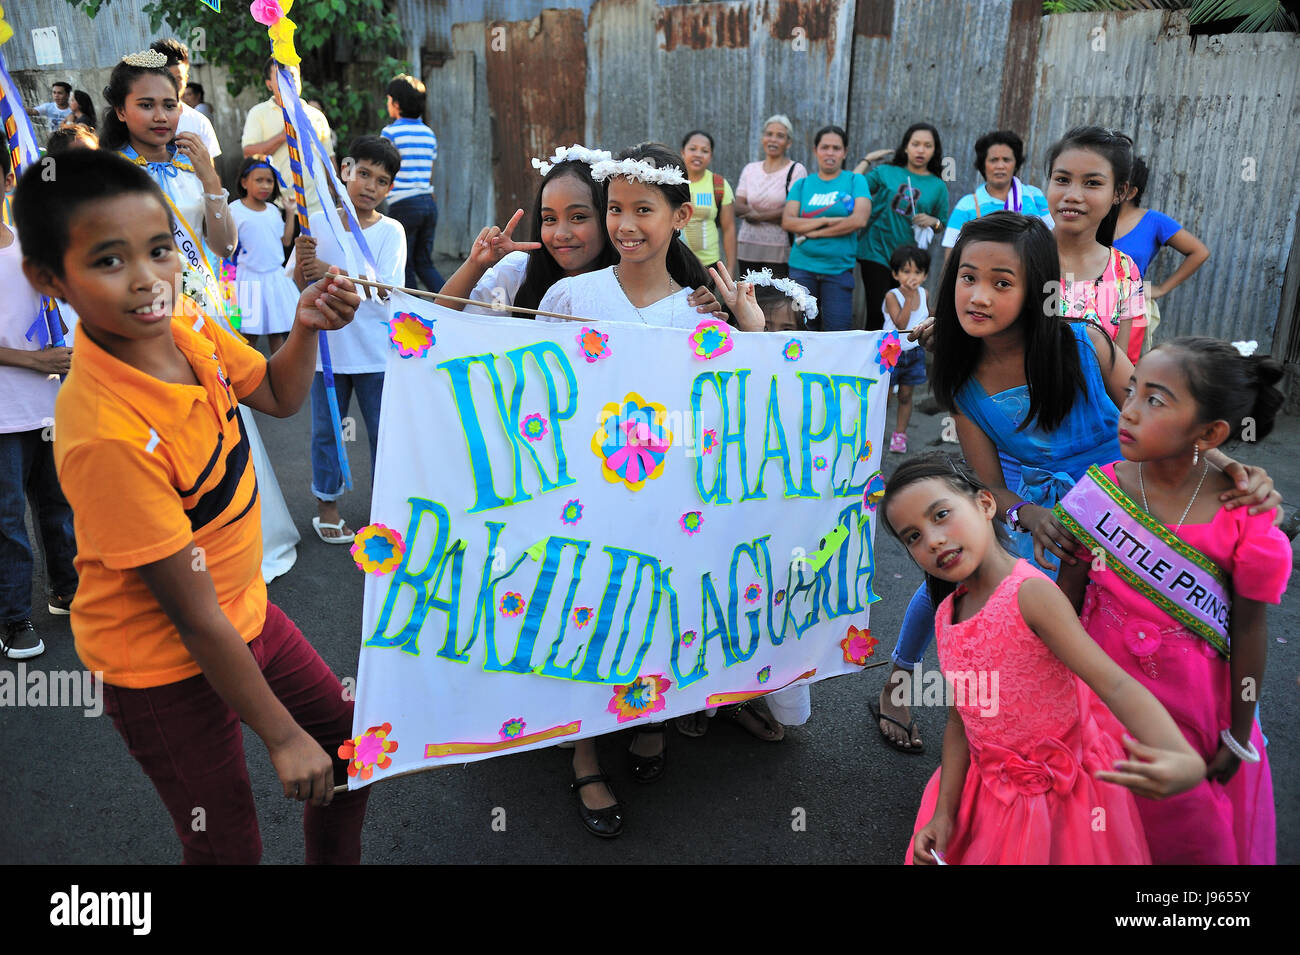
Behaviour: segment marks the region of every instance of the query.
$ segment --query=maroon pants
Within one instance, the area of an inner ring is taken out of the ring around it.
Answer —
[[[186,864],[255,864],[260,860],[262,845],[245,757],[240,719],[201,674],[175,683],[140,690],[104,685],[105,708],[135,758],[153,782],[173,820]],[[335,761],[335,784],[347,782],[346,762],[336,756],[340,744],[352,735],[353,702],[345,699],[342,685],[293,622],[276,606],[268,602],[264,630],[248,646],[270,687],[296,721]],[[305,806],[304,827],[307,864],[360,864],[360,838],[369,788],[335,796],[330,807]]]

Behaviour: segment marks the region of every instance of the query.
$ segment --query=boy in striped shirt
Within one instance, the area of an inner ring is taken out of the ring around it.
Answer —
[[[400,74],[392,80],[387,89],[387,110],[393,122],[382,130],[381,135],[394,143],[401,156],[401,166],[389,196],[388,214],[402,224],[407,240],[406,287],[415,288],[417,276],[428,291],[439,292],[444,281],[432,261],[432,247],[437,221],[437,208],[432,185],[433,167],[437,157],[437,139],[431,128],[421,122],[425,106],[426,88],[420,80],[408,74]]]

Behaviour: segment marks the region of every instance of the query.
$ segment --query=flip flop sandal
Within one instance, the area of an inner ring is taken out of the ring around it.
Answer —
[[[708,729],[709,719],[703,710],[699,712],[675,718],[673,723],[678,732],[685,736],[696,738],[704,736]]]
[[[318,515],[312,518],[312,524],[318,537],[326,544],[345,544],[352,543],[355,538],[355,533],[342,534],[346,523],[343,519],[336,523],[323,522]],[[340,531],[339,536],[327,537],[322,533],[325,528]]]
[[[910,746],[904,746],[901,741],[897,741],[890,737],[884,730],[879,727],[879,720],[884,720],[904,730],[910,742],[915,736],[916,719],[914,718],[906,725],[897,720],[880,712],[878,705],[869,702],[869,710],[876,721],[876,725],[882,739],[887,745],[899,752],[910,754],[922,754],[924,750],[924,742]]]
[[[726,716],[757,739],[767,742],[781,742],[784,738],[784,728],[772,717],[764,713],[748,701],[728,708],[724,711]],[[777,733],[779,728],[780,735],[772,736],[762,734],[756,731],[742,719],[741,712],[747,712],[768,729],[769,733]]]

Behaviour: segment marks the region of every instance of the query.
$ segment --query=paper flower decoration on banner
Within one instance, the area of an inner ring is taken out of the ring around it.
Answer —
[[[874,655],[875,647],[879,642],[876,638],[872,637],[869,629],[863,630],[850,625],[847,635],[840,643],[845,661],[858,665],[865,665],[867,659]]]
[[[692,536],[700,532],[703,521],[702,512],[698,511],[691,511],[683,514],[679,519],[679,525],[686,534]]]
[[[690,647],[695,641],[697,637],[697,632],[693,630],[690,630],[683,633],[681,638],[684,646]]]
[[[859,453],[858,458],[859,462],[869,462],[873,449],[873,443],[869,440],[865,442],[863,447]]]
[[[593,609],[589,607],[579,607],[574,609],[572,616],[574,624],[580,628],[587,626],[590,622],[594,615]]]
[[[350,552],[357,566],[365,572],[377,575],[381,575],[391,572],[400,562],[405,550],[405,544],[398,532],[381,524],[373,524],[365,527],[356,533]]]
[[[783,589],[779,589],[775,594],[773,600],[775,605],[780,605],[784,600],[787,592]]]
[[[717,445],[717,437],[715,429],[706,429],[701,436],[701,448],[704,454],[711,454]]]
[[[762,588],[758,583],[754,582],[747,586],[743,593],[745,601],[749,603],[755,603],[761,598]]]
[[[437,341],[432,330],[435,320],[423,318],[417,314],[408,312],[395,312],[392,320],[389,324],[389,339],[402,358],[422,358]]]
[[[878,345],[877,360],[879,368],[882,373],[892,370],[897,364],[902,349],[898,334],[894,332],[890,332],[883,335]]]
[[[666,705],[665,694],[672,682],[659,674],[642,675],[628,685],[615,685],[613,695],[607,707],[608,712],[616,714],[619,723],[639,718],[663,710]]]
[[[827,459],[823,456],[816,456],[813,461],[813,465],[814,469],[821,471],[826,469],[828,465]]]
[[[3,5],[0,5],[0,46],[13,37],[13,29],[5,22]]]
[[[725,322],[712,318],[706,318],[698,324],[689,339],[694,356],[700,360],[711,360],[729,352],[734,347],[734,338],[731,327]]]
[[[649,481],[660,476],[665,466],[667,453],[673,442],[673,434],[666,426],[667,412],[663,405],[647,401],[635,392],[629,392],[621,403],[608,402],[600,412],[598,427],[591,440],[591,449],[602,462],[602,474],[609,483],[623,483],[629,490],[638,491]]]
[[[885,493],[885,483],[882,473],[877,471],[869,477],[864,489],[863,502],[866,509],[872,512],[876,510]]]
[[[797,339],[791,339],[785,343],[782,353],[786,361],[792,362],[797,361],[802,357],[803,351],[803,345],[801,341]]]
[[[387,722],[381,725],[371,727],[358,737],[344,741],[338,749],[338,757],[348,761],[347,773],[350,777],[359,777],[362,781],[371,779],[375,768],[386,769],[393,763],[390,754],[398,749],[398,742],[388,737],[392,730],[392,724]]]
[[[511,740],[521,735],[526,726],[525,721],[521,718],[514,718],[504,722],[501,726],[499,732],[500,739],[505,740]]]
[[[523,613],[526,603],[521,594],[514,592],[508,592],[502,596],[500,603],[500,611],[503,616],[510,617],[514,617]]]
[[[585,325],[576,339],[579,345],[580,352],[589,364],[612,355],[612,350],[608,343],[608,334],[602,333]]]
[[[548,425],[546,419],[539,413],[534,413],[525,417],[521,424],[521,434],[530,441],[536,442],[542,440],[548,432]]]
[[[583,505],[578,499],[568,500],[562,512],[561,519],[564,524],[575,524],[582,519]]]
[[[771,666],[766,666],[757,672],[756,678],[759,684],[765,684],[770,680],[771,670]]]

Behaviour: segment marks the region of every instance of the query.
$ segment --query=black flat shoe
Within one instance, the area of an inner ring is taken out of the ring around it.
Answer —
[[[603,774],[597,774],[576,779],[570,786],[578,802],[579,811],[584,827],[592,834],[602,838],[616,838],[623,830],[622,806],[616,802],[613,806],[601,809],[593,809],[586,806],[582,801],[580,793],[581,788],[594,783],[605,783],[608,787],[608,778]]]
[[[660,779],[664,774],[666,765],[666,723],[650,723],[635,729],[636,734],[657,734],[663,737],[663,747],[658,755],[650,756],[642,756],[628,750],[628,767],[633,778],[640,783],[651,783]]]

